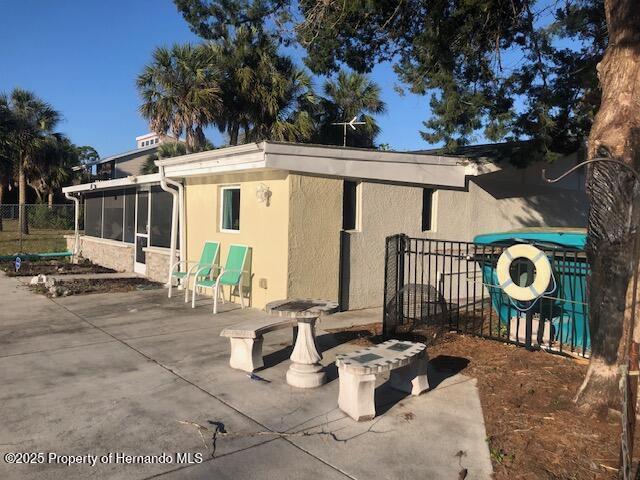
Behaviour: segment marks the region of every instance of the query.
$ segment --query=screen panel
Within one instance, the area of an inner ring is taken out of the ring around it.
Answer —
[[[102,238],[102,208],[103,196],[102,192],[97,192],[95,193],[87,193],[85,196],[85,207],[84,211],[85,215],[84,227],[85,235]]]
[[[150,244],[152,246],[170,248],[173,199],[173,195],[165,191],[159,186],[154,186],[151,190],[151,212],[150,227],[151,231]]]
[[[103,226],[103,238],[122,241],[123,237],[124,202],[124,190],[109,190],[104,192]]]

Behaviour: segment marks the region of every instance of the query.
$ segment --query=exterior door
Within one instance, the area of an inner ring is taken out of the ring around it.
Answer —
[[[149,243],[149,212],[150,208],[148,191],[138,191],[136,197],[136,223],[135,246],[135,258],[134,269],[135,273],[146,274],[146,264],[145,253],[143,249],[147,247]]]

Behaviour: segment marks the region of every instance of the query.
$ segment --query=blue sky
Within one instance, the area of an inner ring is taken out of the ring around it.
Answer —
[[[17,86],[33,91],[63,113],[64,121],[59,129],[68,135],[75,144],[94,146],[102,157],[135,148],[135,136],[148,132],[147,124],[137,112],[139,101],[134,81],[156,46],[182,42],[198,42],[199,38],[190,32],[187,25],[170,0],[111,0],[107,1],[35,0],[0,0],[4,28],[0,29],[0,91],[8,91]],[[389,143],[393,149],[404,150],[428,147],[419,134],[424,119],[428,117],[428,98],[407,94],[401,97],[394,90],[396,79],[389,65],[379,65],[371,76],[381,87],[389,111],[378,118],[383,132],[377,139],[379,143]],[[221,143],[221,136],[214,128],[206,132],[216,145]],[[321,80],[316,80],[316,86],[320,88]]]

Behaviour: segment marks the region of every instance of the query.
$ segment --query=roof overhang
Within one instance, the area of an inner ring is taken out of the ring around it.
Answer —
[[[465,176],[467,172],[464,159],[434,155],[313,145],[270,142],[261,142],[219,149],[156,161],[157,165],[163,168],[167,177],[182,178],[209,175],[276,170],[280,170],[318,175],[438,186],[460,188],[465,187]]]
[[[160,182],[160,176],[159,172],[154,174],[136,176],[130,176],[123,178],[108,180],[98,181],[65,187],[62,189],[63,193],[79,193],[96,190],[114,189],[134,186],[143,184],[147,184]]]

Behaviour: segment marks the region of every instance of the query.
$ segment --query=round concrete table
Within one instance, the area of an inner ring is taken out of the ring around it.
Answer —
[[[292,362],[286,376],[287,383],[292,386],[300,388],[315,388],[326,382],[326,375],[320,362],[322,356],[317,349],[315,335],[315,325],[318,317],[335,313],[339,308],[338,303],[329,301],[310,299],[288,299],[271,302],[266,305],[266,312],[270,315],[296,319],[298,332],[294,348],[290,358]]]

